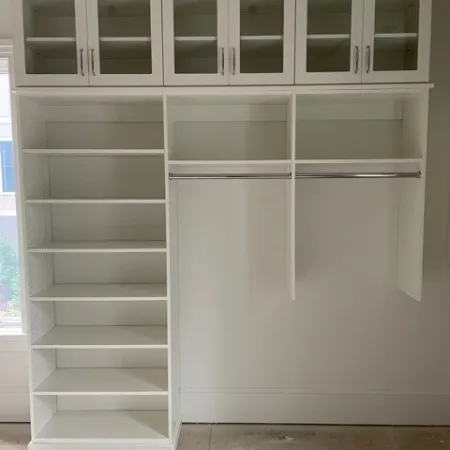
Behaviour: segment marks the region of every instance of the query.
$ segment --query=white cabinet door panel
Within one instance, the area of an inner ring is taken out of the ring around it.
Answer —
[[[230,84],[236,85],[294,84],[295,32],[295,0],[230,0],[230,13],[229,17],[230,29],[230,69],[231,73]]]

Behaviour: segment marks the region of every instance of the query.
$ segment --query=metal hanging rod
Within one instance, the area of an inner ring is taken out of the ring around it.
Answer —
[[[423,176],[420,170],[415,172],[347,172],[325,173],[295,173],[295,179],[384,179],[388,178],[415,179],[419,179]],[[250,180],[254,179],[263,180],[288,180],[292,178],[292,173],[221,173],[212,173],[198,174],[200,173],[185,174],[169,173],[169,180],[225,180],[229,179],[234,180],[246,179]]]
[[[355,179],[353,178],[362,179],[374,179],[397,178],[412,178],[419,179],[423,176],[420,170],[415,172],[377,172],[379,173],[371,172],[348,172],[326,173],[296,173],[296,179]]]

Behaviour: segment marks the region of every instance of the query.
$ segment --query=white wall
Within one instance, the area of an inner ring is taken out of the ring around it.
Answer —
[[[335,297],[324,281],[323,289],[299,299],[296,305],[289,306],[283,298],[241,298],[233,294],[234,286],[242,282],[239,262],[246,256],[239,253],[238,245],[219,248],[222,260],[234,252],[236,268],[215,274],[216,261],[207,258],[215,244],[211,234],[231,235],[238,226],[233,215],[229,218],[201,189],[190,197],[191,185],[180,190],[179,224],[200,211],[212,226],[206,230],[200,220],[191,219],[201,231],[195,237],[184,235],[180,227],[180,250],[190,249],[201,267],[180,263],[181,363],[183,421],[262,421],[332,423],[450,424],[450,359],[448,352],[450,337],[450,262],[448,255],[450,200],[450,58],[448,58],[450,2],[438,0],[434,2],[434,21],[432,51],[432,81],[436,83],[431,99],[425,240],[424,297],[420,304],[399,293],[383,291],[383,286],[361,287],[360,279],[354,279],[355,290],[346,296]],[[375,217],[380,227],[371,225],[372,239],[384,224],[382,217]],[[223,278],[223,287],[211,290],[210,279]],[[225,210],[229,211],[225,196],[221,201]],[[234,207],[239,215],[240,198]],[[359,219],[368,219],[363,210]]]
[[[11,38],[12,34],[12,23],[10,15],[10,0],[0,0],[0,39],[6,39]]]

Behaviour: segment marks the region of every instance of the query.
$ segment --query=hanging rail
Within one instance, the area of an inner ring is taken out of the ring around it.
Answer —
[[[420,170],[415,172],[348,172],[326,173],[295,173],[295,179],[381,179],[391,178],[411,179],[409,178],[419,179],[423,176]],[[223,180],[232,179],[237,180],[242,179],[275,180],[288,180],[292,178],[292,173],[222,173],[212,173],[198,174],[200,173],[185,174],[169,173],[169,180]]]

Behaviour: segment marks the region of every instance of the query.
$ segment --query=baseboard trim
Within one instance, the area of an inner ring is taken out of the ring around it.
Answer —
[[[175,446],[171,444],[166,445],[136,444],[136,445],[127,443],[119,444],[85,444],[87,443],[79,444],[43,444],[31,442],[28,446],[28,450],[176,450]]]
[[[309,393],[283,390],[266,392],[246,390],[218,390],[190,389],[181,393],[182,423],[264,423],[307,424],[399,425],[450,425],[450,394],[430,394],[362,393],[324,393]]]

